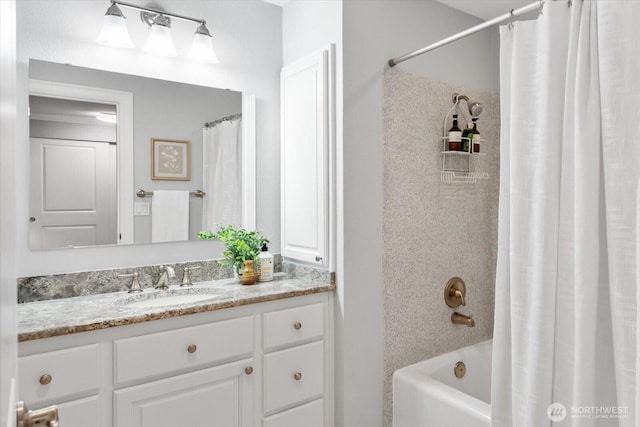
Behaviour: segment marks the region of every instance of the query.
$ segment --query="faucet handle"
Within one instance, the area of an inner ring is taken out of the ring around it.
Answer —
[[[139,273],[137,272],[132,272],[134,273],[120,274],[116,277],[121,278],[132,277],[132,282],[128,292],[130,293],[141,292],[143,291],[140,285],[138,277],[139,277]]]
[[[183,268],[184,272],[184,273],[182,282],[180,286],[182,287],[186,286],[190,286],[193,284],[191,280],[190,273],[188,273],[192,270],[199,269],[202,267],[198,265],[199,266],[192,266]]]
[[[460,306],[460,305],[465,306],[466,285],[462,279],[458,277],[452,277],[447,283],[445,287],[444,294],[444,298],[446,303],[449,307],[454,308]]]

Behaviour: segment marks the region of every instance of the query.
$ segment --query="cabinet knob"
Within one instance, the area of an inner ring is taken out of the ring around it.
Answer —
[[[39,383],[43,385],[47,385],[51,383],[52,379],[52,376],[49,374],[43,374],[39,379]]]
[[[251,375],[253,372],[253,367],[249,366],[245,368],[245,372],[247,375]]]
[[[302,323],[298,321],[293,324],[294,329],[299,330],[302,328]]]
[[[197,348],[198,347],[194,344],[191,344],[187,347],[187,351],[192,354],[196,352]]]
[[[296,372],[293,376],[296,381],[298,381],[302,379],[302,373],[298,372]]]

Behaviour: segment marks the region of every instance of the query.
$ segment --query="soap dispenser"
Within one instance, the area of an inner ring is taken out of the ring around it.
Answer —
[[[260,276],[258,280],[261,282],[269,281],[273,281],[274,265],[274,258],[272,254],[268,252],[268,248],[266,242],[262,247],[259,256],[258,254],[259,262],[259,267]]]

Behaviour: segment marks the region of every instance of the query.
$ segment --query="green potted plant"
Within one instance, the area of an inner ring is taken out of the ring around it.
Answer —
[[[224,258],[223,264],[233,266],[235,272],[240,275],[245,261],[251,260],[254,266],[257,266],[261,249],[264,244],[269,242],[269,240],[256,231],[248,231],[242,228],[237,228],[231,224],[220,228],[215,234],[209,231],[200,231],[197,236],[201,239],[219,239],[224,243],[226,248],[222,254]]]

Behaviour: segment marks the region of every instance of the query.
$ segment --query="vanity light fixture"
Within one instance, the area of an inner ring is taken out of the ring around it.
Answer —
[[[147,52],[150,53],[162,56],[177,56],[177,52],[174,46],[170,30],[170,19],[163,15],[159,14],[154,17],[150,30],[150,33],[147,41],[143,49]]]
[[[218,59],[213,48],[212,37],[207,27],[205,19],[199,19],[164,11],[157,8],[136,5],[118,0],[111,0],[111,4],[106,13],[102,30],[96,41],[101,44],[113,47],[134,47],[133,43],[130,38],[125,23],[125,17],[119,7],[120,6],[132,8],[140,11],[141,20],[150,28],[149,38],[144,46],[143,50],[157,55],[168,56],[177,56],[171,35],[171,17],[197,23],[198,25],[194,35],[193,42],[188,58],[195,61],[210,63],[217,63]]]
[[[134,44],[131,39],[128,32],[125,21],[126,18],[117,4],[113,2],[105,14],[102,28],[96,40],[97,43],[112,47],[125,48],[133,48]]]
[[[196,61],[214,64],[219,62],[217,57],[213,48],[212,37],[208,29],[203,22],[196,30],[194,36],[192,46],[188,58]]]

